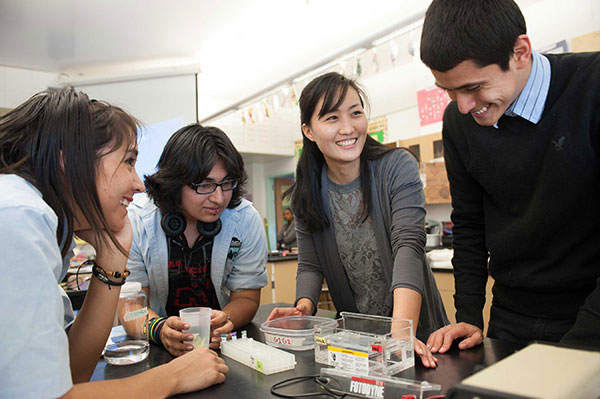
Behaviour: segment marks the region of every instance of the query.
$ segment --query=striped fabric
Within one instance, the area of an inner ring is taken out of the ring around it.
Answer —
[[[544,56],[532,50],[532,60],[533,58],[532,68],[529,77],[525,86],[518,97],[504,113],[508,116],[519,116],[535,124],[537,124],[541,118],[544,108],[550,84],[551,69],[549,60]]]

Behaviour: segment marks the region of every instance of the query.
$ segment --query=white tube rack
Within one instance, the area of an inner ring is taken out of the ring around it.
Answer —
[[[267,345],[250,338],[237,338],[239,339],[221,340],[221,354],[226,356],[256,370],[266,375],[277,373],[295,368],[295,355]]]

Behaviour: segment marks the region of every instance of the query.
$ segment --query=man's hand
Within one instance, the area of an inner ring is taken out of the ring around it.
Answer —
[[[234,328],[234,323],[230,320],[228,316],[225,312],[217,310],[212,310],[211,321],[211,338],[209,346],[211,350],[218,349],[220,345],[221,339],[220,334],[229,334]]]
[[[178,316],[170,316],[165,322],[160,332],[160,340],[166,350],[174,356],[180,356],[194,349],[191,343],[193,339],[193,335],[182,331],[182,330],[189,329],[189,324],[184,322]]]
[[[482,330],[475,326],[467,323],[461,322],[462,323],[452,324],[439,329],[430,335],[427,341],[427,347],[430,348],[431,353],[443,353],[447,352],[455,339],[464,338],[459,344],[459,349],[463,350],[471,348],[482,343],[483,339],[483,334]]]

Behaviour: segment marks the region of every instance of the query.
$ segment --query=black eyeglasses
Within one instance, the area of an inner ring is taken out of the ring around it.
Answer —
[[[189,187],[195,190],[197,194],[208,194],[212,193],[220,186],[223,191],[230,191],[236,188],[238,184],[238,180],[225,180],[218,183],[214,182],[198,183],[199,184],[191,183],[190,182]]]

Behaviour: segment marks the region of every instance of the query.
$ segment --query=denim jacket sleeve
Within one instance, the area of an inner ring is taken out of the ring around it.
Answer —
[[[238,251],[230,245],[226,262],[230,265],[227,266],[228,273],[225,279],[225,284],[228,290],[236,292],[247,289],[259,289],[263,287],[267,284],[266,264],[267,260],[267,249],[265,231],[260,217],[257,211],[249,204],[244,210],[244,215],[238,222],[239,241],[242,243]]]

